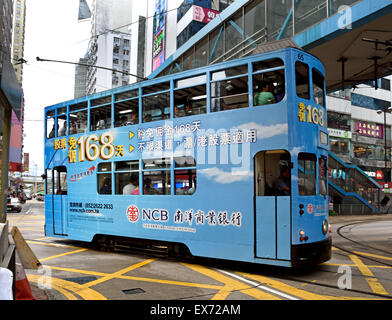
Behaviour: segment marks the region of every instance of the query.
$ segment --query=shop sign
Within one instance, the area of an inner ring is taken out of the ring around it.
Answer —
[[[334,129],[328,128],[329,135],[333,137],[338,137],[348,139],[352,139],[352,132],[348,131],[341,130],[337,129]]]

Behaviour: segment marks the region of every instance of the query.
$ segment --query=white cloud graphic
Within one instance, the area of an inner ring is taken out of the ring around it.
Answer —
[[[253,175],[252,171],[246,170],[239,170],[240,168],[227,172],[220,169],[216,167],[212,167],[214,168],[209,168],[200,170],[199,172],[203,175],[207,177],[209,179],[221,184],[226,184],[235,182],[246,181],[251,178]]]

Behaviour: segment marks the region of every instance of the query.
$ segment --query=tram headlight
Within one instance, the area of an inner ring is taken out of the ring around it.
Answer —
[[[325,220],[327,219],[323,220],[322,225],[322,231],[324,235],[326,235],[329,229],[329,225],[327,220]]]

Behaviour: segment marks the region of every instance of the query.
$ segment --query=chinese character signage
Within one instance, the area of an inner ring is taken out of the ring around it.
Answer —
[[[356,121],[355,124],[355,132],[359,134],[360,135],[378,138],[384,138],[383,134],[384,130],[383,129],[383,125],[368,122],[364,121]]]
[[[194,15],[193,20],[198,21],[204,23],[208,23],[214,19],[218,14],[219,16],[219,11],[217,11],[210,9],[202,7],[197,6],[193,6],[194,11]]]

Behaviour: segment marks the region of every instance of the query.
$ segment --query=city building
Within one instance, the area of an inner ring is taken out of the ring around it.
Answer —
[[[87,77],[88,67],[85,65],[89,62],[88,61],[87,57],[83,58],[79,58],[79,64],[75,66],[75,76],[74,97],[76,98],[88,95],[87,94],[87,86],[86,88],[87,82]]]
[[[130,42],[131,36],[128,27],[132,14],[132,0],[94,0],[91,5],[91,37],[88,50],[87,64],[109,69],[108,70],[92,67],[87,67],[87,79],[86,90],[87,94],[103,91],[111,88],[125,85],[129,83],[130,58]],[[118,72],[110,70],[115,68]]]
[[[162,0],[150,0],[141,2],[134,2],[132,10],[132,18],[129,27],[132,35],[131,42],[131,60],[130,73],[140,76],[146,77],[159,68],[169,56],[173,54],[191,38],[229,6],[235,0],[178,0],[174,1]],[[130,83],[137,81],[137,78],[131,76]]]
[[[357,86],[350,90],[341,91],[337,91],[327,96],[327,104],[328,128],[330,135],[330,150],[342,160],[347,163],[356,165],[361,169],[370,177],[377,181],[383,188],[386,184],[389,193],[391,177],[391,128],[392,120],[390,107],[391,107],[391,76],[378,79],[377,89],[375,89],[375,82],[371,81]],[[342,172],[336,171],[330,172],[331,178],[339,178],[345,180]]]
[[[0,50],[0,79],[1,83],[0,90],[0,147],[1,153],[0,176],[0,223],[4,223],[6,219],[5,212],[6,212],[8,180],[9,158],[10,154],[11,126],[12,112],[20,120],[22,92],[16,76],[12,62],[11,54],[12,36],[13,1],[9,0],[0,0]]]

